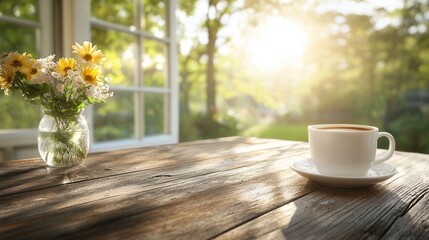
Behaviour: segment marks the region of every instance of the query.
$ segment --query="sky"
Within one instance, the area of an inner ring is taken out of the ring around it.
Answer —
[[[318,8],[318,12],[335,11],[339,12],[345,15],[349,14],[368,15],[373,16],[375,29],[380,29],[385,27],[390,24],[398,25],[400,20],[398,18],[394,18],[377,14],[376,11],[377,8],[384,8],[390,12],[403,7],[403,0],[370,0],[359,2],[354,1],[328,0],[320,7]]]
[[[398,8],[402,8],[403,4],[403,0],[370,0],[358,2],[354,1],[342,0],[328,0],[324,1],[324,5],[321,6],[318,10],[322,12],[325,11],[336,11],[340,12],[344,14],[364,14],[369,15],[375,13],[375,9],[381,7],[385,8],[389,11],[392,11]]]

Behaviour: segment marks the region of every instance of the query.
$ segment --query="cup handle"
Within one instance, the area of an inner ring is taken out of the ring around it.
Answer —
[[[378,135],[377,140],[381,137],[387,137],[389,141],[389,147],[387,151],[376,156],[376,158],[373,163],[374,165],[377,164],[381,163],[387,160],[393,156],[395,149],[395,142],[394,138],[390,133],[384,132],[379,132]]]

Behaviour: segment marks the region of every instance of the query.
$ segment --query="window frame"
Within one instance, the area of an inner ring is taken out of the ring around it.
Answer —
[[[131,86],[111,86],[112,91],[130,91],[139,95],[138,100],[135,99],[135,115],[137,119],[134,121],[136,138],[98,142],[94,142],[94,108],[92,105],[85,108],[85,115],[87,119],[90,131],[90,152],[98,152],[119,149],[177,143],[179,138],[179,120],[178,87],[177,47],[176,38],[176,18],[175,14],[177,7],[177,1],[173,0],[167,0],[167,31],[165,37],[158,37],[142,30],[138,27],[135,31],[123,26],[91,17],[90,5],[90,1],[84,0],[77,0],[73,1],[64,1],[62,10],[64,14],[63,19],[63,52],[65,53],[69,52],[68,48],[75,42],[81,42],[91,39],[91,27],[95,27],[109,30],[109,29],[130,34],[136,37],[139,50],[143,53],[142,39],[149,39],[161,42],[167,45],[167,79],[168,83],[165,87]],[[165,101],[166,109],[164,124],[167,133],[155,135],[146,136],[144,132],[144,93],[153,93],[162,94],[168,97],[168,101]],[[144,78],[141,67],[137,67],[137,76],[139,83]],[[138,60],[137,66],[141,65],[141,55]]]

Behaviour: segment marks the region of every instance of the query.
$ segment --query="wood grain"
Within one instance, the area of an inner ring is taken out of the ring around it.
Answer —
[[[254,238],[269,239],[330,239],[415,238],[428,239],[429,155],[397,152],[389,162],[399,170],[398,174],[384,182],[368,188],[348,189],[326,187],[303,178],[287,167],[291,161],[308,155],[308,143],[251,138],[232,137],[171,145],[118,151],[91,155],[82,167],[65,170],[48,171],[34,159],[0,164],[0,239],[62,238],[67,239],[116,239],[120,238],[159,239],[250,239]]]
[[[20,160],[0,162],[0,196],[24,191],[82,181],[129,173],[144,170],[152,169],[157,170],[167,166],[178,165],[188,162],[197,162],[205,159],[231,155],[273,148],[289,144],[298,144],[290,142],[252,138],[231,137],[221,139],[207,140],[178,144],[173,146],[169,145],[125,150],[91,155],[87,158],[81,166],[69,169],[58,169],[46,167],[41,159]]]
[[[426,155],[414,155],[403,153],[398,153],[393,161],[399,171],[395,177],[381,184],[376,185],[370,188],[354,189],[346,189],[326,187],[320,189],[257,218],[232,230],[218,236],[218,239],[238,239],[277,236],[281,232],[284,237],[289,239],[314,239],[322,236],[326,239],[365,239],[376,238],[383,235],[396,220],[409,209],[410,203],[414,202],[422,192],[426,192],[428,188],[428,174],[429,170],[428,159]]]
[[[429,189],[427,188],[426,190],[421,192],[417,199],[415,203],[410,206],[408,211],[400,216],[390,227],[387,233],[383,237],[383,239],[425,239],[425,240],[429,239]]]
[[[26,217],[30,214],[36,214],[40,211],[47,211],[43,206],[50,206],[49,210],[54,211],[58,209],[105,198],[109,198],[121,195],[128,195],[148,190],[162,188],[188,180],[195,183],[201,179],[217,184],[212,178],[215,176],[225,181],[225,179],[234,179],[238,176],[242,180],[246,176],[252,177],[268,173],[268,170],[275,171],[283,170],[288,168],[287,163],[284,159],[283,152],[288,152],[288,155],[292,156],[294,152],[301,153],[301,148],[294,149],[293,145],[266,152],[265,150],[232,156],[203,160],[197,164],[189,162],[185,164],[158,169],[145,170],[141,171],[78,182],[60,185],[34,191],[29,193],[25,192],[1,197],[0,199],[8,208],[1,209],[0,212],[4,219],[13,218],[20,216]],[[266,161],[267,157],[271,161]],[[64,178],[68,178],[67,174]],[[59,198],[55,196],[62,196]]]

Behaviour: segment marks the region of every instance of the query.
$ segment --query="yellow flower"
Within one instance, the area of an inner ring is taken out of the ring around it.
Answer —
[[[27,53],[20,54],[16,52],[12,52],[14,53],[9,53],[9,54],[6,58],[5,62],[6,66],[9,66],[17,70],[26,69],[27,69],[31,68],[34,62],[34,59],[33,59],[31,54],[27,54]]]
[[[13,80],[14,80],[15,76],[15,70],[10,67],[5,67],[0,69],[0,84],[2,91],[3,89],[5,93],[7,96],[10,88],[11,88]]]
[[[26,77],[29,79],[30,83],[37,83],[41,80],[39,78],[41,77],[42,71],[42,66],[40,62],[34,61],[32,66],[26,74],[30,77]]]
[[[20,72],[26,75],[26,77],[28,80],[40,74],[41,66],[41,65],[37,63],[34,59],[30,59],[31,67],[27,67],[19,69]]]
[[[89,83],[93,85],[98,85],[98,79],[100,72],[100,68],[94,68],[87,66],[84,70],[82,74],[82,76],[85,82]]]
[[[60,58],[57,64],[56,70],[59,74],[66,75],[68,70],[74,70],[76,62],[74,58]]]
[[[76,45],[72,45],[73,51],[78,57],[86,61],[87,62],[93,63],[97,65],[100,65],[103,60],[104,57],[100,50],[97,50],[97,46],[95,45],[93,46],[91,42],[85,41],[84,42],[82,46],[77,43],[74,44]]]
[[[37,76],[41,73],[42,65],[40,64],[35,61],[34,62],[32,68],[30,70],[30,76],[32,77]]]

